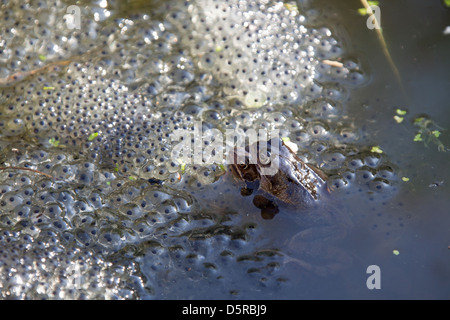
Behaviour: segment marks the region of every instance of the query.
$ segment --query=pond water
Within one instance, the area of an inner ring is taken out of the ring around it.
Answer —
[[[369,298],[449,298],[449,243],[448,187],[448,152],[439,152],[436,144],[425,145],[421,142],[411,142],[418,130],[412,123],[415,117],[426,114],[442,127],[447,128],[450,120],[446,93],[450,85],[450,80],[445,70],[449,70],[450,64],[446,58],[450,52],[450,44],[443,32],[449,21],[449,10],[440,2],[406,1],[382,3],[381,14],[383,33],[392,58],[399,71],[404,89],[403,93],[373,31],[356,27],[356,21],[348,15],[357,1],[343,1],[331,8],[330,18],[346,26],[353,48],[369,61],[373,75],[372,82],[366,87],[353,94],[351,106],[365,127],[372,140],[377,142],[399,168],[398,176],[410,178],[408,182],[401,183],[398,194],[386,206],[378,207],[380,211],[354,228],[346,246],[354,249],[358,257],[357,267],[344,277],[356,281],[350,286],[335,287],[327,297]],[[370,263],[380,266],[382,277],[381,290],[367,290],[363,281],[366,275],[360,272]],[[397,107],[408,111],[405,121],[399,124],[393,119]],[[449,136],[444,134],[441,141],[448,147]],[[435,188],[435,182],[443,182],[441,186]],[[393,255],[392,250],[398,250],[398,255]],[[397,19],[400,12],[402,16],[401,22]],[[362,208],[352,207],[357,212]]]
[[[450,113],[448,106],[450,37],[443,32],[450,21],[450,10],[438,1],[393,1],[380,3],[383,35],[392,60],[391,64],[376,31],[366,27],[367,16],[359,15],[360,1],[300,1],[298,5],[261,1],[259,9],[246,4],[234,10],[213,0],[186,2],[132,1],[128,2],[86,1],[71,10],[81,9],[81,32],[67,26],[68,3],[39,1],[24,5],[12,2],[4,6],[0,28],[0,117],[1,167],[14,167],[0,172],[0,245],[0,297],[5,298],[241,299],[450,299],[449,133]],[[227,129],[273,128],[299,146],[298,156],[327,172],[330,195],[309,208],[282,207],[273,219],[264,219],[223,165],[186,165],[171,158],[171,137],[176,134],[190,135],[198,121],[203,121],[203,130],[214,129],[216,138]],[[368,289],[369,266],[378,266],[375,282],[380,285],[380,289]],[[296,11],[306,15],[305,29]],[[235,29],[243,26],[242,39]]]

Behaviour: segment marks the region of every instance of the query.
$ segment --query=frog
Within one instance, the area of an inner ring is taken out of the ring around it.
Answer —
[[[232,175],[242,186],[240,195],[247,196],[254,194],[253,203],[257,208],[261,209],[261,214],[264,219],[272,219],[279,211],[280,205],[292,208],[307,208],[328,195],[327,183],[327,175],[317,167],[301,160],[293,150],[292,146],[282,139],[275,137],[263,143],[255,142],[250,146],[246,146],[244,151],[236,148],[232,151],[230,169]],[[276,163],[276,170],[266,170]],[[239,152],[244,155],[243,159],[239,158]],[[250,151],[256,151],[256,155]]]
[[[328,175],[317,167],[302,160],[296,153],[293,146],[283,139],[275,138],[262,144],[256,142],[249,147],[232,150],[230,167],[231,175],[241,187],[241,195],[246,197],[254,194],[253,205],[259,209],[263,219],[272,219],[279,213],[281,208],[288,217],[283,218],[286,229],[286,236],[280,249],[273,252],[281,256],[283,265],[291,264],[298,265],[303,269],[322,276],[331,274],[350,264],[352,259],[347,253],[335,246],[335,241],[344,238],[352,223],[350,217],[340,208],[339,199],[335,199],[327,186]],[[273,161],[277,161],[276,170],[267,175],[266,169],[271,165]],[[252,147],[258,155],[257,159],[252,158]],[[239,158],[239,152],[245,156]]]

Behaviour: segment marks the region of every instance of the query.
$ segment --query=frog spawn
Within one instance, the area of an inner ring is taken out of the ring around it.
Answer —
[[[211,208],[205,216],[198,216],[196,201],[207,201],[190,193],[216,181],[220,171],[213,167],[187,165],[182,180],[180,164],[170,157],[170,137],[178,130],[189,130],[199,118],[213,128],[276,128],[300,146],[302,158],[322,166],[332,175],[330,185],[342,191],[355,184],[363,192],[388,188],[395,177],[384,156],[376,157],[355,147],[360,140],[356,130],[344,124],[340,128],[336,120],[342,115],[347,85],[360,83],[358,65],[350,61],[344,62],[341,70],[322,61],[340,58],[342,51],[327,29],[305,28],[300,15],[273,1],[256,11],[255,1],[246,3],[230,1],[223,15],[217,1],[187,2],[193,10],[176,6],[165,12],[166,20],[160,21],[143,14],[115,22],[98,20],[91,14],[100,8],[82,8],[83,32],[69,30],[63,20],[66,8],[59,3],[30,2],[22,7],[11,1],[2,11],[8,35],[1,51],[1,109],[2,161],[4,165],[31,168],[54,176],[54,181],[38,173],[16,170],[2,171],[1,224],[3,232],[16,231],[15,244],[5,250],[6,257],[13,257],[15,249],[29,258],[27,265],[40,261],[46,253],[34,250],[37,242],[58,244],[62,253],[55,249],[56,255],[69,253],[101,273],[96,277],[85,276],[90,294],[71,291],[73,287],[61,279],[70,275],[63,270],[77,268],[71,259],[59,259],[60,267],[42,266],[63,275],[45,278],[23,267],[18,259],[10,258],[4,266],[11,274],[2,280],[2,296],[29,297],[40,282],[50,283],[39,297],[55,298],[62,297],[142,297],[149,293],[162,296],[165,289],[159,275],[166,274],[167,265],[177,266],[167,278],[172,280],[188,274],[193,280],[206,279],[221,284],[227,293],[248,290],[256,281],[270,288],[284,281],[277,276],[282,258],[279,254],[265,254],[263,244],[258,248],[252,243],[254,228],[247,228],[239,218],[225,219]],[[29,274],[27,286],[14,282],[13,268]],[[145,266],[142,273],[116,257],[130,258]],[[17,11],[40,21],[36,28],[24,21]],[[291,58],[302,53],[297,66],[305,70],[290,71]],[[259,18],[249,22],[236,11],[249,12]],[[242,285],[242,273],[253,276],[247,285]],[[206,8],[211,8],[213,21],[204,20]],[[269,55],[272,43],[289,43],[287,48],[273,47]],[[19,42],[14,42],[13,29],[20,29]],[[264,27],[268,14],[276,23],[268,22],[274,29]],[[34,240],[23,250],[26,235]],[[128,283],[130,288],[120,292],[120,283]],[[235,279],[232,286],[226,286],[226,279]],[[282,39],[274,40],[274,34],[282,34]],[[192,37],[186,37],[186,30],[191,31]],[[286,24],[281,31],[277,23]]]
[[[130,274],[134,272],[135,266],[131,264],[120,265],[120,262],[114,265],[110,262],[106,262],[93,255],[90,251],[68,246],[59,242],[56,237],[51,237],[51,231],[47,231],[46,240],[42,237],[35,237],[36,244],[33,244],[33,237],[27,235],[17,236],[4,232],[0,238],[1,243],[0,256],[1,285],[0,290],[3,299],[45,299],[49,298],[66,299],[125,299],[136,298],[136,288],[143,288],[143,284],[139,278]],[[122,281],[131,284],[120,288],[116,285]]]
[[[207,276],[221,283],[232,276],[227,271],[228,266],[244,274],[251,269],[255,281],[277,270],[278,255],[262,255],[250,266],[241,263],[246,256],[253,257],[254,246],[247,247],[254,228],[241,223],[237,213],[231,221],[213,208],[199,210],[197,201],[189,193],[152,183],[142,179],[132,180],[88,162],[57,155],[47,164],[40,163],[50,155],[45,151],[25,145],[14,146],[27,151],[10,159],[8,165],[39,168],[56,177],[56,173],[63,172],[68,178],[50,179],[38,173],[11,169],[1,172],[0,207],[2,213],[0,223],[4,236],[3,265],[4,277],[0,291],[3,297],[27,298],[116,298],[163,297],[166,288],[162,279],[179,277],[186,273],[190,279],[197,281]],[[145,267],[140,273],[131,259]],[[16,254],[26,256],[25,260],[16,259]],[[222,265],[221,260],[227,260],[227,265]],[[239,280],[233,284],[239,289]],[[30,265],[39,265],[34,270]],[[230,294],[224,290],[224,297]],[[11,150],[9,145],[4,151]],[[222,201],[223,210],[227,209]],[[170,266],[170,275],[166,270]]]
[[[227,95],[240,97],[247,107],[254,108],[269,104],[302,102],[318,98],[328,91],[329,83],[336,82],[358,84],[364,83],[364,75],[360,72],[358,64],[350,60],[342,62],[331,62],[335,59],[342,59],[342,50],[328,28],[309,28],[304,26],[308,23],[306,16],[301,15],[296,7],[282,2],[260,1],[208,1],[185,2],[180,9],[167,15],[167,20],[180,30],[189,35],[181,39],[190,49],[200,68],[213,74],[223,87]]]

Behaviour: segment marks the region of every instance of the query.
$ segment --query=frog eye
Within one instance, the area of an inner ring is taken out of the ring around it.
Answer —
[[[261,163],[261,164],[266,165],[270,164],[271,160],[271,156],[269,151],[266,150],[262,150],[259,154],[259,159]]]
[[[239,164],[239,167],[245,170],[246,169],[248,168],[248,164],[244,163],[245,164]]]

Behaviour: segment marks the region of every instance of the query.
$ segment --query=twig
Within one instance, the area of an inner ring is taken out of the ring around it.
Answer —
[[[395,64],[391,56],[387,45],[383,35],[382,29],[379,22],[374,14],[372,13],[376,31],[377,35],[378,38],[381,44],[384,54],[390,65],[405,96],[406,96],[402,80],[400,73]],[[371,12],[372,10],[367,0],[360,0],[363,5],[367,11],[367,12]]]
[[[23,80],[27,77],[43,71],[50,68],[58,66],[64,66],[68,65],[71,61],[72,60],[66,60],[62,61],[56,61],[33,70],[22,72],[17,72],[5,78],[0,78],[0,86],[7,86]]]
[[[46,173],[42,172],[38,170],[32,169],[31,168],[19,167],[12,166],[10,167],[0,167],[0,170],[6,170],[10,169],[17,170],[22,170],[34,172],[45,176],[49,178],[53,179],[53,176],[50,175]]]

